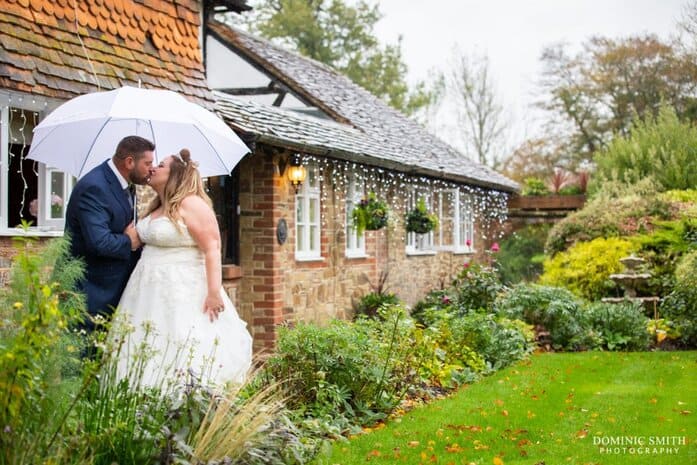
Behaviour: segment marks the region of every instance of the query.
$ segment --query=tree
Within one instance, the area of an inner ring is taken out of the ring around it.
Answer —
[[[592,38],[584,44],[583,50],[575,56],[568,56],[564,45],[557,45],[546,48],[541,57],[544,67],[542,88],[550,98],[541,105],[550,111],[553,130],[566,132],[570,150],[577,158],[588,158],[598,150],[603,148],[615,134],[626,135],[635,116],[655,115],[663,101],[673,106],[681,119],[693,114],[695,105],[694,94],[697,89],[697,65],[691,57],[682,51],[678,43],[663,42],[653,35],[641,35],[616,40],[600,37]]]
[[[407,68],[402,59],[401,39],[397,44],[381,46],[374,33],[374,27],[381,17],[378,7],[363,0],[359,0],[353,7],[343,0],[260,0],[252,2],[254,9],[241,19],[247,29],[263,37],[273,40],[293,49],[303,55],[329,65],[395,108],[407,114],[412,114],[420,108],[429,105],[436,94],[423,83],[418,83],[411,91],[406,81]]]
[[[446,80],[449,94],[454,97],[457,113],[458,126],[469,152],[474,154],[477,162],[494,167],[501,163],[506,124],[503,118],[503,108],[497,97],[491,75],[487,56],[468,56],[455,49],[454,55],[455,60]]]
[[[548,178],[553,171],[555,166],[562,164],[562,158],[558,143],[549,139],[539,138],[534,138],[523,141],[501,165],[501,172],[509,178],[523,184],[527,178],[536,178],[542,180]]]

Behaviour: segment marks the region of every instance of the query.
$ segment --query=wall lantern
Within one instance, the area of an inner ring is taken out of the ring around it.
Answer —
[[[305,167],[302,165],[299,154],[292,154],[286,162],[279,166],[281,176],[285,170],[289,182],[293,185],[296,194],[304,181],[305,181],[307,173]]]

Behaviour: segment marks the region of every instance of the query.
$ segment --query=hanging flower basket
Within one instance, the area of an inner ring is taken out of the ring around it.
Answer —
[[[428,212],[424,201],[422,197],[418,202],[415,208],[406,214],[406,228],[407,232],[413,232],[419,234],[424,234],[433,231],[438,225],[438,220],[437,215]]]
[[[352,213],[353,225],[356,229],[358,234],[362,234],[366,230],[378,230],[386,226],[389,214],[388,208],[385,202],[377,199],[374,193],[371,192],[366,199],[362,199],[354,208]]]

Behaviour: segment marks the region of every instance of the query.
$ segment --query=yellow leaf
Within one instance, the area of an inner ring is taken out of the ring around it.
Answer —
[[[494,457],[492,461],[493,463],[493,465],[504,465],[504,464],[503,460],[499,457]]]
[[[463,449],[456,443],[453,444],[449,446],[446,446],[446,451],[452,453],[457,453],[462,451]]]
[[[655,404],[657,403],[657,399],[655,398],[653,398],[649,400],[650,403]]]
[[[504,416],[508,417],[509,416],[509,412],[506,410],[502,410],[501,414]]]
[[[420,445],[419,441],[410,441],[409,443],[408,441],[408,446],[411,447],[416,447]]]

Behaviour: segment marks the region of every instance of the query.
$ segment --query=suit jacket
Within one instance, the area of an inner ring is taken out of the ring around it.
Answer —
[[[133,219],[133,208],[118,179],[106,162],[105,162],[92,170],[77,182],[71,194],[66,213],[66,224],[65,229],[71,239],[71,251],[74,256],[83,258],[86,265],[86,275],[80,286],[81,290],[86,293],[88,312],[92,315],[102,314],[109,317],[118,303],[131,273],[140,255],[140,251],[132,252],[130,239],[123,233],[126,227]],[[86,327],[91,329],[91,325],[86,322]]]

